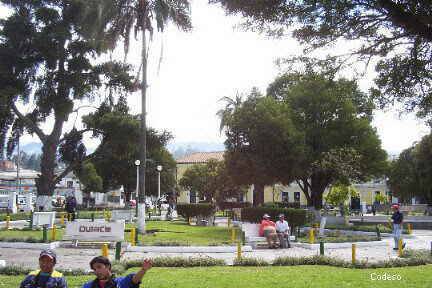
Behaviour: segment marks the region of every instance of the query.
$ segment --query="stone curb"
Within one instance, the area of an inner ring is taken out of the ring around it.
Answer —
[[[60,242],[42,243],[35,243],[15,242],[0,242],[0,248],[6,248],[25,249],[41,250],[46,249],[55,249],[59,247],[60,246]]]
[[[149,252],[164,253],[233,253],[237,252],[237,246],[129,246],[124,250],[127,252],[141,252],[145,253]],[[245,245],[247,246],[242,246],[242,252],[252,252],[253,250],[251,246]]]

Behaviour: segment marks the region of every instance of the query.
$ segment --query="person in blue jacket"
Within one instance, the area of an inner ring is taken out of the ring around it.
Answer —
[[[49,249],[45,250],[41,251],[39,258],[39,265],[40,269],[30,272],[26,277],[20,284],[20,288],[67,288],[67,283],[61,272],[54,271],[54,267],[57,261],[56,255],[54,251]]]
[[[152,266],[152,261],[147,259],[143,261],[141,268],[136,274],[132,273],[124,277],[118,277],[114,276],[111,270],[111,264],[108,258],[101,256],[99,256],[92,259],[89,265],[96,275],[96,279],[88,282],[83,285],[83,288],[134,288],[139,286],[144,275]]]

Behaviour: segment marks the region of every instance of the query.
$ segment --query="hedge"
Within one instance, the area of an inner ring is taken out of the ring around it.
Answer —
[[[275,203],[269,202],[271,203],[265,203],[264,202],[263,207],[274,208],[291,208],[300,209],[300,202],[273,202]]]
[[[269,214],[272,220],[276,220],[280,214],[284,214],[286,221],[288,221],[289,225],[293,227],[303,226],[313,219],[313,215],[308,211],[304,209],[283,208],[261,207],[252,207],[250,208],[243,208],[241,211],[241,218],[243,222],[260,223],[264,214]]]
[[[222,203],[218,203],[218,208],[221,210],[231,210],[234,208],[242,208],[251,207],[251,203],[247,202],[220,202]]]
[[[187,219],[190,217],[198,217],[196,216],[206,217],[213,216],[215,212],[215,207],[213,204],[207,203],[200,203],[198,204],[177,204],[177,213],[183,217],[183,218]]]

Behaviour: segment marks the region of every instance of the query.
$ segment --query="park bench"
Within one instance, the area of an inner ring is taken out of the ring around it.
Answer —
[[[263,237],[259,236],[259,230],[260,224],[252,223],[244,223],[244,221],[241,225],[242,232],[244,233],[245,242],[249,245],[254,249],[263,246],[267,247],[267,242],[265,237]],[[290,237],[290,241],[295,241],[296,237],[292,235]]]

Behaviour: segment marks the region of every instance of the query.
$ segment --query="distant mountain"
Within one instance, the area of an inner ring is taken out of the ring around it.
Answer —
[[[174,158],[177,159],[189,154],[196,152],[209,152],[224,151],[225,147],[223,143],[213,142],[174,142],[176,143],[171,143],[167,145],[168,150],[172,153]]]
[[[37,142],[32,142],[25,144],[20,147],[21,151],[25,152],[27,154],[41,154],[42,152],[42,144]]]

